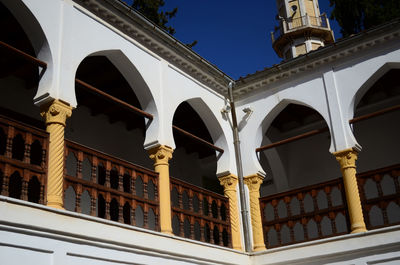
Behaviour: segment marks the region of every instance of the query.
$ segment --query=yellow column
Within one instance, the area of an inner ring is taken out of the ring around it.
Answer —
[[[356,167],[355,163],[357,159],[357,152],[351,148],[340,151],[336,152],[335,151],[334,155],[339,163],[341,168],[342,176],[343,176],[346,195],[351,226],[351,233],[356,233],[363,232],[367,231],[366,228],[363,216],[360,197],[356,177]]]
[[[46,130],[49,134],[48,167],[47,194],[47,200],[46,204],[51,207],[63,209],[63,189],[64,155],[64,129],[66,125],[66,119],[70,117],[72,113],[72,107],[61,101],[55,100],[41,106],[41,116],[45,118]]]
[[[250,202],[250,209],[252,229],[253,239],[253,251],[260,251],[266,249],[264,241],[261,213],[260,211],[259,196],[260,187],[263,181],[264,177],[258,174],[254,174],[244,178],[244,181],[247,186],[249,190]]]
[[[159,188],[160,214],[160,224],[161,232],[172,235],[171,209],[170,189],[169,168],[169,161],[172,157],[173,149],[164,145],[149,150],[150,157],[154,162],[155,171],[159,173]]]
[[[240,232],[240,228],[239,213],[237,193],[236,189],[238,181],[238,177],[232,174],[227,175],[218,177],[221,185],[224,187],[224,192],[225,196],[229,198],[229,210],[231,226],[232,245],[233,249],[242,250],[241,236]]]

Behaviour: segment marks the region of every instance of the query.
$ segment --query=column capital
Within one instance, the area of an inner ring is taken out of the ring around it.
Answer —
[[[236,191],[236,187],[238,182],[238,177],[233,174],[227,174],[229,175],[219,176],[218,178],[220,182],[220,183],[224,188],[225,191]]]
[[[72,114],[72,107],[68,104],[56,99],[56,100],[53,101],[49,103],[45,104],[40,107],[40,112],[41,116],[45,118],[46,125],[57,123],[65,127],[66,125],[66,119],[70,117]]]
[[[264,178],[265,177],[259,174],[254,174],[252,175],[251,175],[244,177],[244,182],[248,187],[250,192],[251,191],[256,191],[258,192],[262,183],[263,183]]]
[[[172,155],[174,150],[170,147],[165,145],[160,145],[160,146],[152,148],[153,149],[148,150],[149,155],[151,159],[155,162],[155,165],[159,164],[162,165],[168,165],[169,160],[172,159],[173,156]]]
[[[351,168],[356,168],[356,161],[358,157],[358,151],[352,148],[348,148],[337,152],[334,152],[333,154],[336,158],[340,165],[342,170],[344,169]]]

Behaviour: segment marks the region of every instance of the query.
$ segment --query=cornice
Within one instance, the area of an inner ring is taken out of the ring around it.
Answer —
[[[223,96],[227,95],[227,83],[234,80],[182,43],[161,29],[152,22],[136,11],[127,5],[118,0],[72,0],[81,6],[142,45],[165,60],[211,89]]]
[[[400,18],[396,20],[350,37],[346,38],[317,50],[263,70],[246,76],[237,80],[234,89],[234,95],[236,99],[244,99],[249,94],[254,94],[253,92],[270,88],[279,81],[286,80],[290,77],[293,78],[305,72],[314,70],[326,64],[334,62],[358,52],[372,48],[395,39],[400,39]]]

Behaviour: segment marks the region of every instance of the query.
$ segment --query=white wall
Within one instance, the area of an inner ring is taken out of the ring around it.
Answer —
[[[151,264],[158,265],[163,264],[178,265],[201,264],[234,264],[241,265],[250,263],[248,255],[226,248],[168,235],[114,222],[61,210],[56,210],[43,206],[16,200],[0,196],[0,211],[8,214],[0,216],[0,253],[2,265],[26,264],[43,265],[91,264],[95,265],[106,264]]]

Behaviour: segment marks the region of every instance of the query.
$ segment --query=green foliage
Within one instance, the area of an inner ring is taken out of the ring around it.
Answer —
[[[159,26],[164,29],[172,35],[175,33],[175,29],[170,26],[167,26],[168,20],[174,17],[179,9],[175,8],[171,11],[160,11],[158,10],[166,4],[163,0],[133,0],[132,7],[139,11],[139,12]]]
[[[369,29],[370,28],[391,20],[400,16],[400,0],[330,0],[330,5],[335,7],[334,8],[331,14],[331,19],[336,19],[341,28],[341,32],[344,37],[357,33],[365,29]]]

